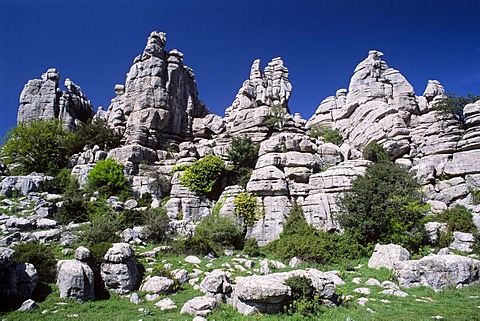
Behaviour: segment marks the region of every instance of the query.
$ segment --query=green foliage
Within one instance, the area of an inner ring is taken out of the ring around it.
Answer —
[[[207,195],[213,192],[214,187],[221,177],[225,170],[225,165],[223,161],[220,157],[212,155],[208,155],[196,161],[185,169],[180,177],[180,181],[184,186],[188,187],[190,191],[200,194],[204,194]]]
[[[56,265],[55,253],[51,248],[42,243],[38,242],[32,242],[30,243],[21,243],[14,246],[13,249],[15,252],[13,258],[14,262],[19,263],[25,262],[33,264],[37,271],[40,282],[51,283],[55,281]]]
[[[473,205],[477,205],[480,204],[480,189],[473,187],[470,186],[468,189],[472,196],[472,201]]]
[[[144,232],[143,231],[145,240],[155,243],[160,243],[166,240],[168,235],[169,219],[166,209],[163,207],[156,208],[158,209],[146,211],[144,215],[144,225],[145,223]]]
[[[257,198],[247,192],[242,192],[237,195],[234,200],[235,210],[235,215],[243,220],[244,223],[247,227],[255,225],[255,224],[261,216],[262,214],[258,207]]]
[[[323,140],[327,143],[332,143],[339,146],[343,144],[343,139],[341,135],[338,130],[333,129],[325,125],[318,123],[312,126],[309,132],[309,135],[314,138],[324,137],[323,138]]]
[[[257,240],[253,238],[250,238],[245,241],[245,242],[243,250],[243,253],[251,257],[257,257],[264,256],[258,244]]]
[[[390,161],[390,157],[389,155],[383,147],[383,146],[379,144],[375,141],[372,141],[366,145],[363,151],[363,158],[367,160],[371,161],[375,163],[384,162],[388,162]]]
[[[442,118],[454,116],[457,121],[463,126],[466,120],[463,113],[463,108],[468,104],[473,103],[480,100],[480,96],[476,96],[469,93],[466,97],[461,96],[457,96],[453,93],[448,93],[446,99],[441,100],[435,104],[434,108],[438,111],[439,114]]]
[[[241,167],[237,172],[237,181],[236,183],[244,188],[246,188],[247,185],[249,181],[253,171],[253,169],[251,168]]]
[[[460,232],[471,233],[476,233],[477,231],[472,219],[472,213],[468,209],[461,205],[457,205],[451,209],[447,209],[437,214],[436,219],[438,221],[447,224],[447,231],[452,233],[456,231]]]
[[[117,195],[124,198],[130,192],[127,178],[123,171],[123,165],[119,164],[112,159],[107,159],[105,160],[100,160],[89,173],[87,177],[87,183],[84,190],[92,192],[98,190],[101,195],[106,197],[114,195]]]
[[[276,129],[280,130],[283,126],[284,125],[286,112],[284,107],[280,104],[275,105],[271,106],[270,115],[266,120],[264,124],[271,130]]]
[[[234,169],[238,171],[241,168],[253,168],[257,157],[259,148],[258,144],[254,144],[250,137],[246,136],[240,137],[234,137],[232,140],[230,149],[228,151],[228,157],[229,161],[233,162]]]
[[[352,237],[349,232],[341,235],[318,230],[313,227],[308,225],[305,219],[302,208],[299,205],[295,204],[291,211],[289,216],[286,221],[285,226],[279,238],[268,244],[264,249],[269,252],[283,259],[289,259],[295,256],[305,261],[313,262],[321,264],[337,263],[347,260],[359,258],[368,255],[368,249],[357,242],[352,242]]]
[[[314,294],[314,290],[311,279],[307,277],[298,275],[286,279],[284,283],[291,288],[292,298],[291,302],[288,306],[284,307],[288,314],[299,314],[303,316],[319,315],[323,312],[323,308],[318,296]]]
[[[191,236],[185,239],[177,241],[173,246],[172,252],[180,254],[195,255],[206,255],[210,253],[214,252],[214,250],[209,243],[210,242],[206,239],[195,236],[193,237]]]
[[[73,154],[80,152],[87,146],[89,148],[93,148],[96,144],[103,150],[109,150],[119,146],[122,136],[113,129],[108,126],[105,121],[101,120],[95,120],[91,122],[86,124],[82,124],[80,128],[75,132],[75,139],[71,142],[70,149],[70,153]]]
[[[79,239],[79,243],[89,247],[98,243],[114,243],[119,241],[119,237],[116,232],[121,229],[123,219],[121,214],[115,212],[105,204],[96,202],[90,206],[90,224],[82,227]]]
[[[284,283],[291,288],[291,293],[293,298],[295,299],[299,299],[307,297],[307,298],[312,296],[313,294],[313,289],[312,282],[310,278],[304,276],[296,275],[297,276],[292,276],[287,279],[286,279]]]
[[[16,165],[12,167],[12,175],[28,174],[32,172],[39,172],[54,175],[62,168],[66,166],[70,155],[68,148],[70,142],[74,139],[74,135],[63,128],[61,123],[57,120],[33,120],[35,121],[21,123],[11,129],[7,134],[6,139],[1,152],[7,165]]]
[[[89,221],[90,218],[89,213],[89,202],[80,195],[77,197],[73,197],[65,199],[62,204],[58,210],[54,215],[55,220],[56,220],[61,224],[66,225],[72,222],[78,223],[85,222]]]
[[[205,240],[215,252],[220,253],[225,249],[241,249],[243,246],[243,236],[242,232],[238,226],[233,220],[226,216],[212,213],[212,214],[204,218],[197,226],[195,230],[195,237],[202,240]]]
[[[351,233],[359,243],[365,246],[369,244],[380,242],[387,243],[391,242],[399,244],[414,252],[418,251],[427,241],[427,236],[424,229],[424,217],[429,208],[424,202],[418,184],[410,173],[402,166],[381,161],[368,167],[364,176],[357,177],[353,182],[351,189],[340,198],[340,211],[336,216],[342,227]]]

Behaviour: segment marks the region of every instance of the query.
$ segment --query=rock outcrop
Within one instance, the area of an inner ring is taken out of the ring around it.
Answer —
[[[106,288],[120,294],[127,294],[139,287],[141,280],[141,278],[134,255],[133,247],[126,243],[115,243],[107,252],[104,257],[105,263],[102,263],[101,268],[101,276]]]
[[[65,90],[62,91],[59,87],[60,75],[55,68],[50,68],[42,75],[42,79],[34,79],[27,82],[20,96],[20,105],[17,117],[17,123],[26,122],[37,119],[58,119],[70,129],[74,130],[79,122],[85,123],[93,118],[94,114],[93,108],[91,103],[82,92],[80,87],[68,78],[64,81]]]
[[[180,143],[190,137],[193,124],[195,118],[202,118],[210,113],[199,99],[193,71],[183,63],[183,54],[176,49],[165,51],[166,39],[166,33],[154,31],[150,35],[143,53],[135,58],[128,74],[124,85],[116,86],[117,97],[113,99],[106,113],[106,118],[109,125],[122,133],[125,144],[139,144],[154,149],[162,149],[166,150],[170,142]],[[217,130],[218,125],[211,125],[212,130]]]

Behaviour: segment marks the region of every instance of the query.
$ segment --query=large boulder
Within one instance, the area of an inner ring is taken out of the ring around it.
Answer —
[[[195,316],[200,316],[204,317],[210,313],[217,305],[217,301],[213,298],[205,296],[201,297],[196,297],[190,300],[185,303],[181,310],[181,314],[187,314]]]
[[[168,293],[173,290],[174,282],[173,280],[166,277],[156,276],[154,276],[150,278],[140,287],[140,290],[146,292],[150,293],[163,294]]]
[[[371,257],[368,262],[368,268],[379,268],[384,267],[390,270],[394,268],[394,263],[402,261],[406,261],[410,259],[410,255],[408,251],[404,248],[399,245],[394,244],[390,244],[386,245],[376,244],[374,251]]]
[[[61,260],[57,262],[57,279],[56,283],[60,293],[60,298],[68,298],[79,302],[92,301],[95,299],[94,292],[94,274],[91,268],[87,264],[77,260]]]
[[[0,185],[0,194],[8,197],[12,196],[13,191],[19,191],[22,195],[26,195],[31,192],[36,192],[41,191],[46,186],[48,182],[52,182],[55,177],[47,176],[43,174],[32,173],[31,175],[23,176],[8,176],[3,179]]]
[[[126,243],[115,243],[107,252],[104,257],[105,263],[102,263],[101,268],[101,276],[104,282],[106,288],[120,294],[127,294],[133,290],[137,289],[141,281],[141,278],[134,255],[133,247]]]
[[[456,286],[456,287],[478,282],[480,278],[480,261],[467,257],[456,255],[430,255],[418,260],[411,260],[398,262],[394,264],[394,271],[397,277],[399,285],[406,288],[421,286],[427,286],[437,290],[450,286]]]

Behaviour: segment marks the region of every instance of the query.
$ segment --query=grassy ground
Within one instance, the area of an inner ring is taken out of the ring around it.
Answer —
[[[338,308],[325,308],[318,315],[307,317],[299,315],[265,315],[243,316],[237,313],[235,309],[225,304],[221,305],[218,309],[208,316],[208,320],[311,320],[431,320],[439,315],[444,320],[480,320],[480,285],[475,285],[459,289],[446,289],[438,293],[428,288],[420,288],[405,290],[410,296],[403,298],[378,294],[384,288],[373,286],[365,286],[364,282],[369,278],[375,278],[381,282],[392,278],[391,274],[387,269],[374,270],[366,267],[366,260],[351,262],[348,266],[337,265],[320,267],[316,266],[311,266],[325,271],[330,270],[338,270],[346,284],[337,287],[337,293],[352,297]],[[184,303],[194,297],[204,295],[186,282],[175,294],[162,296],[161,298],[170,297],[177,304],[177,309],[165,312],[154,306],[154,302],[146,302],[144,293],[138,292],[143,301],[137,305],[130,302],[129,298],[111,294],[111,299],[81,304],[67,300],[61,300],[55,285],[51,285],[53,291],[44,302],[38,302],[40,309],[32,312],[13,312],[0,315],[0,319],[5,320],[90,320],[170,320],[174,321],[193,320],[192,316],[180,315],[180,310]],[[212,262],[204,261],[198,266],[183,262],[184,256],[175,256],[164,254],[159,254],[154,262],[141,259],[146,268],[167,262],[173,265],[173,268],[183,268],[190,272],[195,268],[205,271],[210,271],[217,268],[227,269],[226,264],[234,265],[233,257],[222,257]],[[371,295],[361,295],[352,291],[358,287],[367,287],[371,289]],[[363,307],[355,302],[360,297],[366,297],[370,300]],[[232,272],[232,277],[254,273],[254,271],[246,272]],[[362,280],[362,284],[353,284],[352,279],[359,276]],[[136,253],[150,249],[138,249]],[[387,300],[390,302],[386,303],[379,300]],[[351,268],[357,265],[362,267]],[[257,262],[261,259],[253,259]]]

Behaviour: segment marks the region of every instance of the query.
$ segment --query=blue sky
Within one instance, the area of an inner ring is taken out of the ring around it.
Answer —
[[[281,56],[289,70],[293,91],[289,108],[308,119],[322,100],[340,88],[347,88],[355,66],[367,56],[369,49],[381,50],[388,65],[401,71],[414,87],[417,95],[421,95],[429,79],[437,79],[450,91],[462,95],[469,93],[480,95],[480,0],[362,0],[311,1],[307,0],[244,0],[240,1],[214,0],[177,0],[173,1],[149,0],[56,1],[52,0],[0,0],[0,106],[2,113],[0,120],[0,137],[15,124],[19,95],[27,79],[38,78],[50,67],[56,67],[62,76],[61,84],[67,76],[78,84],[97,109],[99,105],[107,108],[114,95],[114,84],[123,82],[134,57],[142,52],[148,36],[153,29],[167,32],[167,50],[175,48],[184,53],[184,63],[194,69],[200,97],[212,111],[222,116],[233,100],[243,81],[248,78],[251,64],[257,58],[261,59],[263,68],[270,59]]]

